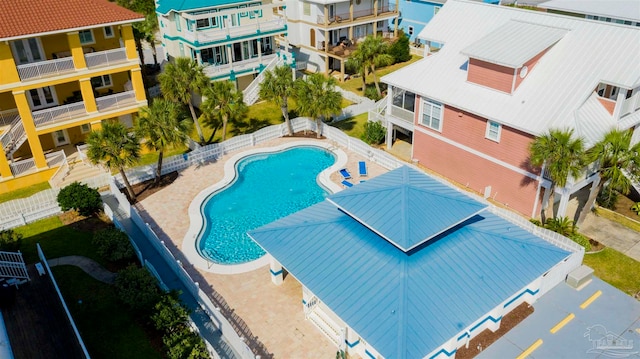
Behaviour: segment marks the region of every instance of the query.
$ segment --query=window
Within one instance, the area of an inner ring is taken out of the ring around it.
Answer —
[[[91,127],[90,124],[86,123],[81,125],[81,133],[87,133],[91,131]]]
[[[91,83],[93,88],[96,89],[108,87],[112,86],[112,82],[111,75],[104,75],[100,76],[91,78]]]
[[[114,34],[112,26],[108,26],[103,28],[104,34],[104,38],[113,38],[114,36]]]
[[[412,26],[408,26],[408,32],[409,36],[412,36],[414,32],[414,27]]]
[[[176,28],[176,31],[181,32],[181,18],[179,14],[178,13],[174,13],[174,20]]]
[[[95,41],[91,30],[82,30],[78,32],[80,40],[80,43],[84,45],[88,44],[92,44],[96,42]]]
[[[485,136],[487,139],[498,142],[500,141],[501,130],[501,126],[499,123],[491,121],[487,121],[487,126]]]
[[[310,3],[306,2],[304,2],[303,5],[303,14],[306,16],[310,16],[311,14],[311,8]]]
[[[399,89],[394,87],[392,91],[393,96],[392,99],[392,104],[397,107],[399,107],[411,112],[414,112],[415,97],[414,93]]]
[[[210,26],[210,19],[208,18],[204,18],[206,19],[200,19],[196,20],[196,25],[197,29],[204,28],[206,28]]]
[[[428,127],[437,131],[441,131],[442,127],[442,105],[434,102],[428,101],[423,101],[422,116],[422,125]]]

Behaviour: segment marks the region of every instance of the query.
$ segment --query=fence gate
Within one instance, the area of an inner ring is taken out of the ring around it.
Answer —
[[[6,252],[0,251],[0,277],[6,277],[13,278],[30,280],[25,262],[20,252]]]

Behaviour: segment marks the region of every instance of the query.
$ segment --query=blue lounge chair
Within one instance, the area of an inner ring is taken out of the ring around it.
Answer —
[[[364,161],[359,161],[359,175],[362,177],[368,176],[368,172],[366,162]]]
[[[344,168],[339,171],[345,181],[346,180],[352,178],[350,172],[345,168]]]
[[[352,183],[345,179],[341,182],[343,186],[348,187],[346,188],[353,187],[353,183]]]

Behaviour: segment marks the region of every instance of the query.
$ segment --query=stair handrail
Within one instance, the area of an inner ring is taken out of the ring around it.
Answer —
[[[249,85],[243,92],[244,102],[249,106],[255,103],[258,97],[257,95],[259,91],[259,86],[262,81],[264,77],[265,72],[269,71],[276,67],[279,62],[280,62],[281,58],[280,56],[275,56],[269,63],[258,75]]]
[[[52,188],[58,188],[68,173],[69,169],[68,159],[64,151],[65,150],[61,150],[61,155],[62,153],[63,159],[62,163],[60,166],[49,180],[49,183]]]
[[[23,139],[26,140],[26,133],[24,130],[20,116],[18,115],[12,122],[8,131],[5,132],[0,135],[0,142],[5,152],[6,156],[11,156],[19,147],[23,143],[24,143]]]

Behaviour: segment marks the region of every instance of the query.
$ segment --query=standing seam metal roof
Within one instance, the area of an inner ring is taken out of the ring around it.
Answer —
[[[444,232],[408,254],[399,250],[367,227],[346,214],[329,201],[323,202],[250,232],[250,236],[382,355],[386,358],[420,358],[428,354],[526,286],[560,261],[570,254],[496,215],[485,211]],[[398,169],[342,192],[365,190],[367,186],[376,187],[394,177]],[[451,188],[442,184],[432,186],[433,192],[449,192]]]
[[[157,7],[156,11],[161,14],[166,15],[172,11],[179,12],[203,9],[245,2],[250,2],[246,0],[157,0]]]

